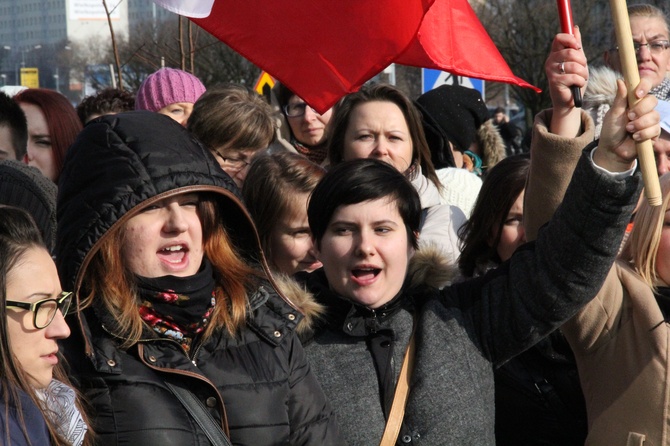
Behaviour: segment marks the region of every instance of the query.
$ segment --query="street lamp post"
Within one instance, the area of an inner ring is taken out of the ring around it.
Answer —
[[[35,45],[31,48],[23,49],[22,52],[22,60],[21,64],[22,68],[25,68],[25,54],[28,52],[35,50],[41,49],[43,47],[39,44],[37,45]]]
[[[5,45],[1,48],[4,50],[9,52],[12,49],[11,46]],[[6,85],[6,77],[7,77],[4,73],[2,76],[3,82],[3,86]],[[4,61],[4,56],[3,58],[3,69],[6,65]]]

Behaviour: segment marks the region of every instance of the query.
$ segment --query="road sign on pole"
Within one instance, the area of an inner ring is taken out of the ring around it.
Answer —
[[[39,77],[38,68],[30,68],[24,67],[20,69],[20,85],[30,88],[39,88]]]
[[[267,72],[263,71],[259,77],[253,89],[260,95],[264,95],[264,87],[268,86],[270,89],[273,88],[276,82]]]
[[[472,88],[480,92],[483,98],[485,95],[485,82],[480,79],[471,78],[460,76],[456,76],[450,73],[438,70],[422,68],[422,94],[444,84],[455,85],[461,85],[465,87]]]

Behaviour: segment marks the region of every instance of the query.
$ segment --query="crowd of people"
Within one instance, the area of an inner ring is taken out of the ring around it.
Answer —
[[[370,83],[343,98],[322,114],[280,83],[266,99],[241,84],[206,86],[193,74],[167,67],[150,74],[135,93],[109,88],[83,100],[75,109],[60,92],[28,88],[11,97],[0,93],[0,443],[10,445],[398,445],[553,445],[670,444],[667,428],[670,300],[670,32],[668,17],[658,8],[645,4],[628,7],[641,82],[632,88],[638,101],[629,107],[616,42],[604,51],[603,67],[590,68],[578,32],[557,34],[544,64],[553,106],[535,116],[529,154],[519,153],[518,136],[500,109],[491,114],[478,91],[446,84],[413,99],[393,85]],[[642,181],[637,168],[636,142],[652,140],[663,194],[661,207],[641,200]],[[575,107],[572,89],[577,86],[584,96],[584,108]]]

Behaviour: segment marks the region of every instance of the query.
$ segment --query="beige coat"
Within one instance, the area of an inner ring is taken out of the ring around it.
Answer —
[[[670,325],[664,321],[662,313],[650,288],[620,260],[613,267],[598,295],[562,328],[575,353],[588,413],[589,433],[586,441],[586,445],[655,445],[670,445],[670,420],[669,355]],[[584,133],[579,138],[571,140],[551,135],[546,128],[552,116],[548,110],[536,116],[531,153],[531,169],[525,197],[527,234],[530,240],[536,236],[539,226],[548,220],[562,198],[582,149],[593,139],[593,121],[584,111],[582,117]]]

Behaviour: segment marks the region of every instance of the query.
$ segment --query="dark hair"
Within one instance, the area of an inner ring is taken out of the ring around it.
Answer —
[[[341,99],[334,109],[330,124],[330,137],[328,141],[328,160],[331,165],[337,165],[343,161],[345,145],[345,134],[350,122],[351,115],[355,108],[362,104],[375,101],[390,102],[398,106],[403,114],[409,130],[413,147],[412,156],[412,163],[420,165],[422,169],[422,173],[437,186],[441,189],[441,184],[438,178],[431,160],[431,154],[427,143],[422,124],[421,115],[412,102],[402,91],[393,86],[385,84],[374,84],[364,86],[357,92],[348,95]]]
[[[340,163],[331,169],[322,179],[314,190],[310,199],[308,209],[308,218],[311,231],[318,247],[333,216],[338,207],[360,203],[366,201],[388,198],[397,204],[398,210],[407,230],[408,239],[414,248],[418,248],[418,241],[417,234],[420,230],[421,210],[421,203],[417,192],[408,179],[406,178],[391,165],[375,159],[358,159]]]
[[[271,143],[275,135],[276,126],[274,112],[269,104],[254,91],[245,86],[234,84],[228,84],[209,89],[197,100],[188,121],[187,128],[211,151],[226,149],[240,150],[245,149],[264,149]]]
[[[281,83],[277,83],[277,84],[274,88],[275,95],[278,105],[283,112],[285,106],[288,105],[289,100],[296,94],[287,87]]]
[[[36,224],[28,212],[17,207],[0,205],[0,294],[0,350],[0,394],[5,408],[14,407],[18,416],[18,422],[28,443],[29,437],[23,416],[20,392],[23,391],[32,402],[41,412],[46,423],[50,436],[52,445],[64,445],[69,444],[58,432],[48,411],[37,397],[34,389],[29,382],[28,376],[16,360],[12,352],[7,333],[7,326],[6,307],[8,275],[15,268],[19,268],[26,252],[32,248],[41,248],[47,252]],[[54,377],[63,382],[70,385],[60,362],[54,369]],[[9,418],[5,412],[4,440],[3,444],[10,444],[9,435]],[[87,421],[85,412],[79,407],[83,417]]]
[[[458,261],[460,270],[464,276],[469,277],[473,275],[477,265],[492,260],[500,262],[496,249],[499,242],[505,218],[518,196],[524,189],[530,165],[529,155],[516,155],[504,159],[489,170],[483,182],[470,218],[458,231],[461,245],[461,253]],[[493,243],[490,243],[493,234]]]
[[[292,197],[298,193],[311,193],[325,173],[325,169],[312,162],[303,156],[292,152],[283,151],[275,153],[256,157],[252,163],[243,186],[242,192],[245,204],[255,223],[258,231],[262,246],[268,258],[273,258],[269,250],[271,233],[274,227],[285,215],[292,203]]]
[[[495,107],[493,114],[501,113],[505,113],[505,109],[501,107],[497,107],[496,109]]]
[[[132,93],[121,89],[109,87],[102,90],[96,94],[85,98],[82,101],[76,108],[77,114],[83,126],[92,119],[91,116],[98,116],[117,113],[134,110],[135,106],[135,98]]]
[[[67,150],[83,127],[74,108],[65,96],[55,91],[44,89],[27,89],[14,96],[14,100],[19,104],[23,103],[35,105],[40,108],[46,120],[52,147],[57,175],[57,177],[53,182],[57,182],[62,170],[65,154]]]
[[[0,127],[4,127],[8,128],[11,136],[11,142],[15,155],[16,160],[21,161],[26,153],[27,142],[28,138],[27,121],[24,113],[18,104],[10,97],[0,91]]]
[[[14,240],[18,243],[27,244],[31,246],[35,245],[39,246],[43,246],[43,241],[38,227],[33,218],[27,210],[13,206],[0,204],[0,235]]]

